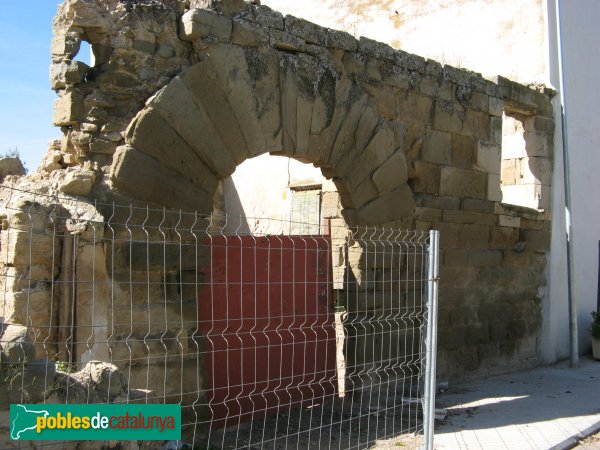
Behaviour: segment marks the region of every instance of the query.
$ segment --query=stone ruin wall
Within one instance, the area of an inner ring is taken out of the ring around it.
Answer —
[[[64,274],[63,239],[53,237],[52,212],[61,207],[80,227],[68,232],[78,255],[77,276],[89,281],[91,261],[96,282],[114,283],[114,294],[91,294],[85,283],[76,285],[77,328],[92,338],[74,353],[80,358],[107,359],[107,345],[94,347],[94,339],[106,340],[113,312],[125,324],[133,313],[151,316],[151,336],[172,333],[173,357],[198,347],[191,321],[167,331],[161,312],[147,310],[148,288],[138,290],[133,280],[147,280],[146,262],[150,261],[151,299],[160,305],[166,298],[169,314],[177,321],[196,313],[195,290],[186,290],[178,273],[194,278],[197,259],[176,254],[163,266],[162,248],[131,248],[128,239],[148,239],[142,224],[149,218],[125,208],[111,209],[110,204],[154,205],[150,220],[163,221],[162,206],[174,208],[162,223],[172,242],[193,242],[198,236],[179,232],[193,227],[189,215],[182,221],[177,209],[211,213],[218,181],[231,174],[244,159],[268,151],[315,164],[336,183],[340,196],[329,216],[347,223],[441,231],[438,378],[456,380],[529,367],[539,363],[542,303],[550,238],[549,193],[538,196],[540,211],[501,204],[502,112],[523,116],[536,144],[527,147],[527,156],[551,159],[553,126],[549,91],[522,86],[501,77],[491,82],[472,72],[443,65],[364,38],[358,40],[347,33],[321,28],[303,20],[239,1],[213,2],[136,0],[92,2],[65,0],[55,19],[50,82],[57,93],[53,123],[62,129],[62,139],[52,142],[39,170],[27,177],[5,179],[4,185],[91,201],[89,213],[13,192],[6,200],[1,246],[4,269],[17,276],[4,279],[4,321],[31,325],[39,336],[61,294],[49,287]],[[153,391],[179,399],[179,393],[196,387],[195,358],[152,371]],[[126,328],[113,330],[115,359],[126,361],[137,350],[123,344],[124,336],[142,337],[149,331]],[[33,208],[48,219],[33,223],[39,243],[17,229]],[[81,41],[89,42],[94,54],[93,68],[76,60]],[[366,273],[344,260],[363,287],[378,276],[380,269]],[[132,367],[132,385],[144,388],[146,368]],[[35,306],[35,314],[22,313],[26,301]],[[165,379],[182,381],[167,384],[168,393],[161,390]],[[541,178],[532,170],[533,184],[542,185]],[[19,282],[27,274],[34,282]],[[98,323],[91,324],[92,308]],[[156,229],[150,237],[163,238]],[[112,227],[100,225],[110,219]],[[192,98],[196,107],[186,107]],[[31,257],[22,257],[31,248]]]

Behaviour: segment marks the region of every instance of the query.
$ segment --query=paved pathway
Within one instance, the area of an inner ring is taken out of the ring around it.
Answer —
[[[438,395],[437,407],[448,407],[448,417],[443,424],[436,424],[435,449],[453,449],[485,450],[504,449],[526,450],[531,449],[561,449],[572,448],[582,436],[586,436],[600,429],[600,362],[584,357],[578,369],[571,369],[564,363],[506,375],[491,377],[484,380],[451,387],[449,391]]]

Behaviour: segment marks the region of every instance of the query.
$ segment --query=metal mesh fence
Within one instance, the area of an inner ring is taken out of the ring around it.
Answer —
[[[290,223],[264,219],[266,234],[246,234],[246,218],[207,216],[159,208],[97,203],[0,188],[2,229],[0,237],[2,360],[1,366],[0,403],[180,403],[182,407],[182,441],[172,448],[314,448],[419,447],[431,437],[435,345],[435,268],[437,252],[433,233],[319,224],[321,235],[292,235]],[[163,448],[164,443],[138,443],[143,448]],[[6,439],[2,448],[27,447]]]

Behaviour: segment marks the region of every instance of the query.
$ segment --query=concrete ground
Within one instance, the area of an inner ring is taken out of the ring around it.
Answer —
[[[444,422],[436,424],[434,449],[516,449],[520,450],[537,449],[573,449],[583,438],[600,431],[600,362],[584,356],[578,369],[571,369],[564,363],[511,374],[491,377],[483,380],[450,387],[446,393],[437,394],[437,407],[447,408],[448,414]],[[600,441],[590,438],[584,445],[592,445],[583,449],[600,449]]]

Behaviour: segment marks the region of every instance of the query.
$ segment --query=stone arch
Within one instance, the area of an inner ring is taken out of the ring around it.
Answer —
[[[268,47],[243,47],[230,44],[217,44],[199,53],[199,62],[189,67],[153,96],[131,122],[126,133],[126,145],[120,147],[114,157],[110,177],[113,187],[134,198],[163,204],[169,207],[196,210],[202,213],[211,213],[213,196],[219,180],[232,174],[237,166],[246,159],[268,152],[294,158],[320,167],[326,177],[333,179],[340,193],[346,219],[351,224],[375,224],[393,221],[407,216],[414,207],[412,193],[407,184],[407,164],[402,148],[403,130],[401,124],[383,117],[359,81],[337,71],[334,66],[308,54],[284,52]]]

